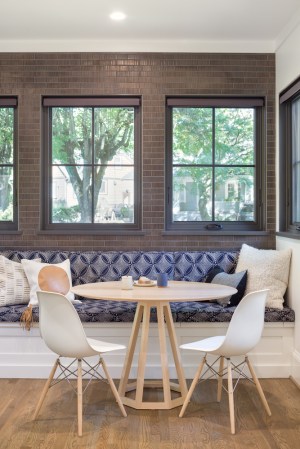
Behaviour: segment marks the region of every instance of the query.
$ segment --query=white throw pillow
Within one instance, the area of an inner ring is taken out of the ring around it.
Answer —
[[[8,259],[4,256],[0,254],[0,306],[10,305],[17,304],[27,304],[30,299],[30,287],[23,266],[20,262],[16,262]],[[36,264],[36,263],[42,261],[39,259],[35,259],[31,261]]]
[[[276,250],[271,250],[257,249],[247,245],[248,244],[243,244],[240,252],[236,269],[236,272],[247,270],[247,282],[245,294],[258,290],[265,289],[269,289],[266,305],[268,307],[282,309],[284,300],[283,296],[286,290],[288,283],[291,254],[291,250],[289,249],[280,251]]]
[[[72,286],[72,282],[69,259],[57,264],[51,264],[43,263],[37,264],[30,260],[23,259],[21,261],[29,283],[30,289],[30,300],[29,305],[33,306],[38,305],[38,301],[36,291],[48,291],[57,292],[63,294],[72,302],[78,302],[74,300],[74,294],[69,290]]]

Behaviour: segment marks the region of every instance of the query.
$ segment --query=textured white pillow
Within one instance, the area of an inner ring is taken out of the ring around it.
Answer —
[[[284,300],[283,296],[286,290],[288,282],[291,253],[290,249],[280,251],[272,250],[257,249],[247,245],[243,244],[240,252],[236,269],[236,272],[247,270],[247,282],[245,294],[258,290],[265,289],[269,289],[266,305],[268,307],[282,309]]]
[[[12,261],[8,259],[4,256],[0,254],[0,306],[10,305],[15,304],[28,304],[30,297],[30,287],[25,273],[22,264],[18,262]],[[42,261],[39,259],[35,259],[31,262],[36,263]]]
[[[81,302],[79,301],[74,301],[74,294],[69,290],[72,286],[72,282],[69,259],[57,264],[51,264],[43,263],[37,264],[30,260],[23,259],[21,261],[29,283],[30,289],[30,298],[29,305],[38,305],[38,301],[36,292],[42,290],[56,292],[63,294],[72,302]]]

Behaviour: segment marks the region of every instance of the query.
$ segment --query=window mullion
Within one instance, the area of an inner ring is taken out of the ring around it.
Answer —
[[[212,221],[215,221],[215,108],[213,108],[212,111]]]
[[[53,113],[52,108],[49,108],[49,139],[48,143],[49,147],[49,158],[47,166],[48,174],[48,178],[49,180],[47,188],[48,192],[47,193],[47,198],[49,198],[49,204],[48,202],[47,212],[48,216],[46,216],[46,218],[47,222],[52,223],[53,221],[53,166],[54,166],[53,162],[53,158],[52,137],[53,127],[52,123]]]
[[[92,134],[91,138],[92,152],[92,172],[91,176],[92,180],[91,187],[91,205],[92,211],[91,218],[92,223],[94,223],[95,219],[95,197],[94,199],[95,192],[94,188],[95,178],[95,147],[94,149],[95,140],[94,136],[95,132],[95,108],[92,108]]]

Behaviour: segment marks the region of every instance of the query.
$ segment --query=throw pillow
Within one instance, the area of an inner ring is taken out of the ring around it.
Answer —
[[[38,305],[38,301],[36,292],[40,290],[56,292],[63,294],[73,303],[74,295],[70,290],[72,286],[72,282],[69,259],[57,264],[50,264],[44,263],[36,264],[29,260],[23,260],[21,261],[29,283],[30,289],[30,298],[29,305],[33,306]]]
[[[231,296],[225,298],[221,298],[216,300],[220,305],[227,306],[237,306],[243,297],[245,291],[247,280],[247,271],[243,271],[238,273],[229,274],[219,267],[216,267],[209,273],[207,277],[205,282],[220,284],[233,287],[237,289],[237,293]]]
[[[291,255],[291,250],[267,250],[254,248],[243,243],[240,253],[236,269],[236,273],[243,270],[248,270],[247,284],[245,294],[258,290],[265,289],[269,289],[266,305],[268,307],[282,309],[284,300],[283,296],[287,288]]]
[[[21,263],[10,260],[5,257],[6,256],[0,255],[0,306],[10,305],[15,304],[27,304],[30,299],[30,287],[23,267]],[[32,262],[36,264],[36,263],[42,261],[39,259],[33,259]]]

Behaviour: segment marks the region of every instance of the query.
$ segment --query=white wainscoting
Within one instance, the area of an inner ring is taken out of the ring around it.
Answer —
[[[22,329],[18,323],[0,323],[0,378],[46,378],[55,359],[55,355],[48,350],[40,336],[38,325],[34,325],[30,332]],[[286,378],[293,375],[293,366],[296,371],[296,361],[298,370],[300,367],[300,353],[295,357],[293,346],[294,334],[294,323],[266,323],[262,339],[250,356],[259,377],[272,378]],[[225,334],[228,324],[223,323],[175,323],[176,333],[180,344],[211,336]],[[84,326],[87,336],[127,345],[131,329],[131,323],[86,323]],[[159,350],[156,325],[151,323],[148,351],[148,368],[145,377],[152,379],[161,377]],[[113,378],[120,378],[125,352],[116,351],[106,355],[105,358]],[[182,351],[182,360],[185,372],[187,378],[192,378],[199,363],[199,355],[192,351]],[[173,360],[170,355],[170,378],[176,378]],[[132,370],[131,377],[135,377],[136,373],[137,358],[135,357]],[[295,371],[294,375],[298,380],[299,376]]]
[[[298,351],[294,350],[293,352],[292,363],[292,372],[291,376],[293,380],[300,389],[300,354]]]

